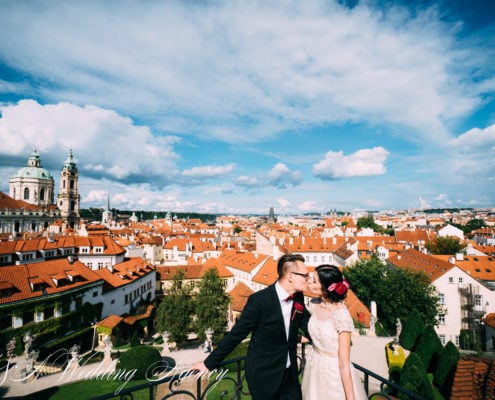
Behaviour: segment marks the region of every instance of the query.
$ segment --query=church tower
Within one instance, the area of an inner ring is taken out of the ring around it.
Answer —
[[[77,167],[73,158],[72,149],[70,149],[68,157],[62,169],[60,179],[60,186],[59,193],[57,197],[57,204],[63,219],[71,228],[78,226],[80,216],[79,212],[80,208],[80,196],[78,193],[78,172]]]
[[[41,207],[46,207],[53,205],[54,197],[54,180],[52,176],[46,169],[42,168],[40,158],[36,148],[35,148],[29,158],[26,167],[20,169],[10,178],[9,185],[9,195],[16,200],[22,200],[34,205]]]

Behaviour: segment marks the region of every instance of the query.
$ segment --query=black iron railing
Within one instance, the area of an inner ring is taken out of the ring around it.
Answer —
[[[217,399],[234,400],[249,399],[250,397],[245,380],[243,365],[245,360],[245,356],[237,358],[230,359],[223,362],[215,375],[210,376],[210,380],[205,377],[198,379],[193,376],[194,371],[187,371],[187,373],[177,373],[173,375],[167,375],[160,379],[152,382],[148,382],[120,390],[118,394],[110,393],[96,397],[90,400],[131,400],[136,398],[139,391],[139,399],[147,398],[149,400],[181,399],[202,400]],[[422,397],[371,371],[359,365],[354,363],[354,367],[363,374],[365,391],[370,399],[373,394],[378,394],[387,399],[396,399],[398,393],[406,394],[411,400],[425,400]],[[302,374],[305,364],[305,348],[303,344],[300,358],[300,375]],[[370,383],[372,379],[378,381],[380,390],[376,392],[370,393]],[[214,391],[221,379],[223,383],[222,389]],[[221,372],[230,370],[236,372],[225,375]]]

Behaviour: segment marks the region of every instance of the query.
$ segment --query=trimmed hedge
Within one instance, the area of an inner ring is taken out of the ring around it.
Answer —
[[[434,384],[440,391],[445,398],[450,398],[451,390],[457,365],[459,358],[459,352],[456,346],[450,341],[444,347],[439,359],[434,375]]]
[[[413,310],[409,315],[401,331],[399,338],[399,343],[406,349],[412,351],[414,350],[416,342],[418,338],[423,332],[425,330],[425,326],[420,314],[417,310]]]
[[[407,358],[400,375],[400,386],[429,400],[434,400],[435,397],[432,385],[425,371],[425,367],[422,362],[419,356],[412,351]],[[399,392],[399,399],[409,399],[409,396]]]
[[[431,372],[435,371],[441,354],[443,350],[443,346],[434,329],[432,326],[428,326],[418,338],[415,347],[415,352],[421,359],[423,364],[426,369],[426,372]]]

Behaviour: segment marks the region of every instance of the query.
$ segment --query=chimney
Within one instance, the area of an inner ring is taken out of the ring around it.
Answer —
[[[455,257],[449,257],[449,263],[451,264],[455,264]]]

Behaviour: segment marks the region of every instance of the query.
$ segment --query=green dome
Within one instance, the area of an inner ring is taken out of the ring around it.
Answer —
[[[52,176],[46,169],[38,167],[24,167],[20,169],[16,172],[16,174],[11,178],[23,178],[38,179],[42,179],[53,180]]]
[[[42,168],[39,155],[35,147],[33,152],[28,159],[27,166],[20,169],[17,172],[11,179],[20,178],[38,179],[51,180],[53,181],[53,177],[46,169]]]

